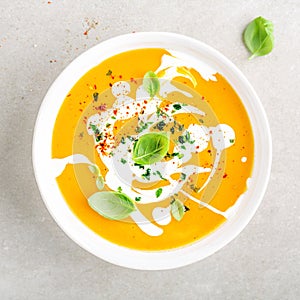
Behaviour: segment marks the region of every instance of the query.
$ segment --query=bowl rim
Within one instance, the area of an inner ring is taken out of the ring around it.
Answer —
[[[41,104],[34,128],[32,151],[32,159],[35,177],[43,200],[49,212],[56,222],[69,237],[84,249],[110,263],[129,268],[143,270],[163,270],[177,268],[193,263],[211,255],[229,243],[244,229],[251,219],[259,206],[265,193],[270,175],[272,158],[272,147],[271,134],[266,114],[259,98],[250,83],[238,68],[222,54],[208,45],[193,38],[174,33],[164,32],[140,32],[117,36],[100,43],[84,52],[72,61],[60,74],[50,87]],[[239,208],[238,213],[233,219],[228,220],[210,234],[196,242],[179,248],[161,251],[144,251],[131,249],[111,243],[95,233],[80,221],[71,211],[67,205],[55,181],[45,170],[50,170],[52,135],[53,129],[58,111],[65,97],[74,84],[89,70],[107,58],[125,51],[144,48],[165,48],[188,52],[207,60],[210,64],[221,68],[221,72],[236,91],[245,107],[251,122],[255,145],[255,157],[252,175],[252,181],[247,198],[253,201],[243,201]]]

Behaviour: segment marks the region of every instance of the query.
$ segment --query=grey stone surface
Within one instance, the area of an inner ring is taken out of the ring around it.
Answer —
[[[7,299],[300,299],[300,216],[299,212],[300,138],[300,111],[299,107],[300,85],[299,1],[261,1],[257,0],[241,1],[141,1],[104,1],[54,0],[49,4],[45,1],[0,0],[0,91],[1,116],[0,128],[0,299]],[[66,236],[49,215],[42,201],[34,179],[31,160],[31,146],[34,123],[41,102],[48,88],[61,71],[78,55],[92,46],[111,37],[133,31],[170,31],[188,35],[207,43],[222,52],[243,71],[255,88],[266,110],[272,131],[274,151],[273,167],[269,186],[263,202],[250,224],[235,240],[219,252],[205,260],[177,270],[158,272],[141,272],[118,267],[105,262],[84,251]],[[276,46],[271,55],[250,61],[246,60],[248,55],[240,36],[246,24],[255,17],[260,15],[273,20],[275,27]],[[98,21],[98,25],[84,36],[86,19]]]

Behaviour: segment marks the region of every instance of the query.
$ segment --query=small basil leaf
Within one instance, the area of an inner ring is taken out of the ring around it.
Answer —
[[[122,193],[109,191],[103,192],[98,192],[94,194],[88,199],[88,203],[90,207],[102,216],[108,219],[115,220],[120,220],[125,218],[129,216],[132,212],[136,210],[133,200],[126,195]]]
[[[161,195],[163,190],[161,189],[163,188],[159,188],[158,190],[157,188],[155,195],[156,193],[156,198],[157,198]]]
[[[104,186],[104,180],[102,176],[101,175],[97,177],[96,181],[96,185],[99,190],[102,190]]]
[[[89,165],[88,167],[91,173],[92,173],[97,176],[98,176],[100,175],[100,171],[97,165]]]
[[[182,203],[182,202],[176,199],[174,199],[171,203],[171,211],[172,215],[177,221],[181,221],[185,213],[185,207]]]
[[[253,54],[248,58],[251,59],[257,56],[262,56],[267,54],[271,52],[274,46],[273,23],[261,17],[258,17],[249,23],[244,32],[244,40],[245,44],[249,50]]]
[[[168,151],[170,142],[168,137],[164,134],[158,133],[147,133],[149,134],[142,135],[135,143],[133,147],[133,157],[134,162],[143,165],[149,165],[162,160]]]
[[[160,83],[158,78],[156,74],[152,71],[148,71],[144,76],[143,81],[143,85],[144,89],[148,92],[151,97],[154,97],[158,92],[160,88]]]

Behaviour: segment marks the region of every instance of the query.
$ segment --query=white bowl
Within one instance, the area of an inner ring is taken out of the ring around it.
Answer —
[[[243,230],[254,214],[258,207],[265,192],[270,173],[272,152],[270,131],[267,119],[261,103],[253,88],[245,77],[234,64],[217,51],[203,43],[191,38],[173,33],[150,32],[148,33],[136,33],[119,36],[103,42],[87,51],[74,60],[58,77],[50,88],[42,103],[36,122],[33,141],[33,163],[36,179],[43,199],[51,215],[68,236],[86,250],[103,259],[114,264],[130,268],[146,270],[157,270],[177,268],[200,260],[212,254],[223,247],[231,241]],[[180,51],[206,62],[226,78],[240,97],[248,113],[252,126],[254,136],[255,150],[254,164],[251,185],[234,217],[228,220],[210,235],[190,245],[183,247],[166,251],[149,252],[129,249],[112,243],[100,237],[83,224],[70,210],[61,193],[54,178],[50,175],[51,165],[51,152],[52,134],[57,114],[66,95],[79,79],[88,71],[106,59],[121,52],[140,48],[165,48]]]

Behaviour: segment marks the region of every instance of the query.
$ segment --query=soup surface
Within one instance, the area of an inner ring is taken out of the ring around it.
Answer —
[[[57,171],[57,183],[69,207],[79,220],[101,237],[122,246],[149,251],[171,249],[189,244],[208,235],[234,214],[242,199],[241,195],[247,191],[247,182],[251,175],[254,152],[253,136],[248,116],[238,96],[223,76],[205,64],[176,51],[152,48],[125,52],[107,59],[89,71],[78,81],[66,96],[57,117],[53,133],[52,150],[53,164]]]

